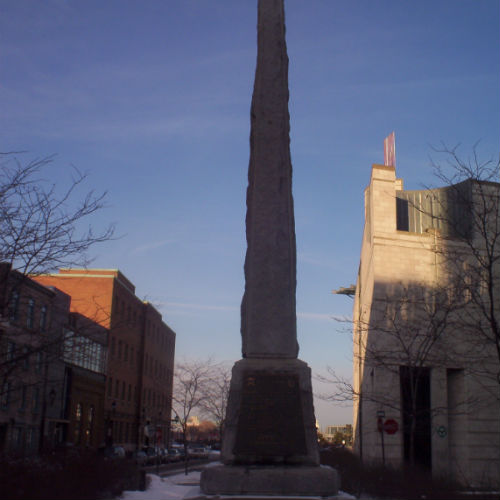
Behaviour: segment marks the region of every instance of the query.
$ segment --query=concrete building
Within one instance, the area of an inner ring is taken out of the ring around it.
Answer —
[[[336,439],[340,441],[336,444],[352,445],[352,432],[353,432],[351,424],[346,424],[344,425],[337,425],[327,426],[323,434],[323,438],[330,443],[334,443]]]
[[[467,181],[455,186],[428,191],[406,191],[393,166],[373,165],[370,182],[365,191],[365,222],[354,304],[354,364],[353,385],[355,398],[353,419],[354,449],[365,462],[383,462],[397,466],[411,464],[431,470],[433,475],[453,478],[468,486],[499,486],[500,418],[497,375],[499,369],[494,345],[475,335],[481,315],[475,298],[486,292],[474,268],[471,247],[465,243],[475,236],[469,206],[458,201],[457,192],[470,202],[482,192],[496,207],[493,215],[498,223],[499,184]],[[500,275],[497,264],[491,268],[496,280]],[[474,243],[482,253],[481,241]]]
[[[135,294],[135,286],[118,270],[84,269],[60,269],[59,273],[34,277],[36,281],[47,286],[54,286],[71,296],[71,311],[105,328],[107,332],[107,345],[106,386],[104,404],[107,443],[121,444],[130,451],[139,447],[157,444],[164,446],[169,435],[175,346],[175,333],[162,321],[162,317],[151,304],[141,301]]]

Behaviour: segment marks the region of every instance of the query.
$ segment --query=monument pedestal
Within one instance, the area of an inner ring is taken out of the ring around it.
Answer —
[[[241,497],[260,496],[314,496],[329,497],[338,494],[338,474],[333,468],[317,466],[225,466],[209,467],[203,470],[200,484],[202,492],[207,495],[228,495]]]
[[[237,362],[233,368],[221,458],[224,465],[205,469],[202,473],[200,485],[202,492],[208,495],[215,494],[233,495],[332,496],[338,493],[339,481],[337,473],[333,468],[319,466],[319,456],[312,395],[311,372],[306,363],[297,359],[277,358],[246,358]]]

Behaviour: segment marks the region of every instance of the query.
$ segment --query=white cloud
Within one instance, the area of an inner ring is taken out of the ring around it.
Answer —
[[[150,251],[167,245],[173,241],[174,240],[160,240],[162,241],[152,242],[139,246],[135,248],[130,251],[130,255],[136,255],[146,253]]]

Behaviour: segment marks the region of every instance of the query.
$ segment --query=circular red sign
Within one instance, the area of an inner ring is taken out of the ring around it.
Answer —
[[[391,435],[396,433],[398,431],[399,427],[397,422],[393,419],[387,419],[384,423],[383,428],[386,433]]]

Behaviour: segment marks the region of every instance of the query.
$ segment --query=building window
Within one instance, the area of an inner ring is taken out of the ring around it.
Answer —
[[[135,348],[131,347],[130,358],[130,363],[132,367],[134,364],[134,349]]]
[[[35,372],[39,374],[42,372],[43,360],[43,353],[41,352],[37,352],[36,355]]]
[[[14,321],[18,319],[19,294],[18,290],[13,290],[11,294],[11,295],[9,303],[9,316],[11,321]]]
[[[45,305],[41,307],[40,314],[40,320],[39,324],[40,330],[41,332],[45,332],[46,328],[47,318],[47,305],[46,307]]]
[[[95,409],[93,405],[91,405],[88,411],[88,425],[86,433],[86,443],[90,445],[92,437],[93,431],[93,427],[94,419]]]
[[[24,370],[27,371],[29,368],[29,359],[30,355],[29,350],[27,346],[23,346],[22,351],[22,365]]]
[[[396,212],[397,226],[397,230],[402,231],[409,231],[409,219],[408,200],[402,198],[396,197]]]
[[[124,362],[128,362],[128,344],[125,343],[124,348]]]
[[[15,443],[18,448],[20,448],[23,444],[23,428],[21,427],[17,427],[15,428],[14,441]]]
[[[74,432],[75,440],[75,444],[79,444],[81,439],[81,434],[82,416],[82,412],[83,408],[81,403],[76,404],[75,413],[75,427]]]
[[[107,391],[108,397],[112,397],[112,385],[113,381],[112,377],[109,377],[108,380],[108,389]]]
[[[123,344],[121,340],[118,343],[118,359],[121,360],[122,354],[122,344]]]
[[[5,380],[2,386],[1,403],[2,410],[3,409],[7,409],[9,405],[10,393],[11,387],[11,383],[6,381]]]
[[[127,399],[129,403],[131,400],[131,384],[129,384],[128,387],[128,392]]]
[[[26,385],[22,385],[20,389],[20,404],[19,408],[21,411],[25,410],[26,406],[27,398],[27,387]]]
[[[35,303],[34,299],[30,298],[28,301],[27,316],[26,322],[27,328],[32,329],[34,325],[34,315]]]
[[[125,391],[126,385],[124,381],[122,381],[122,385],[121,398],[123,400],[125,400]]]
[[[34,413],[38,413],[39,409],[39,405],[40,389],[37,387],[35,387],[32,392],[33,392],[32,397],[32,412]]]
[[[13,361],[15,356],[16,346],[17,345],[13,342],[9,341],[7,343],[7,351],[6,355],[7,361]]]
[[[115,398],[118,398],[119,392],[119,382],[117,379],[115,382]]]

